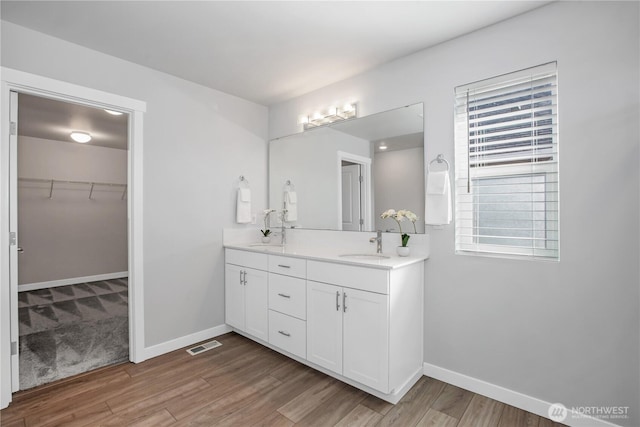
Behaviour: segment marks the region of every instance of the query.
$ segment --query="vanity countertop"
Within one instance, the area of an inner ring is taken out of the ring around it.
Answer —
[[[283,246],[273,244],[251,243],[237,243],[233,244],[224,244],[225,248],[292,257],[318,261],[323,261],[344,264],[391,270],[427,260],[429,255],[417,253],[407,257],[401,257],[394,253],[389,251],[385,251],[381,254],[388,258],[375,258],[375,252],[354,251],[354,250],[319,247],[302,246],[295,244],[287,244]],[[367,255],[373,256],[369,259]]]

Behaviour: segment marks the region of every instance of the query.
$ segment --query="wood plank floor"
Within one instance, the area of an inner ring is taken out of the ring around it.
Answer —
[[[396,406],[390,404],[303,365],[234,333],[216,338],[224,345],[193,357],[180,350],[137,364],[127,363],[103,369],[16,394],[11,405],[0,412],[0,425],[4,427],[33,426],[321,426],[399,426],[549,427],[559,425],[549,420],[428,377],[423,377]]]

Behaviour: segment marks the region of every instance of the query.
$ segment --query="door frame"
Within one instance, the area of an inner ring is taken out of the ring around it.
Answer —
[[[337,216],[337,230],[342,230],[342,162],[345,161],[361,165],[361,172],[363,177],[361,198],[362,214],[364,221],[362,231],[373,231],[372,212],[372,199],[371,176],[371,171],[372,159],[358,155],[341,151],[337,151],[337,192],[336,190],[338,211]]]
[[[345,228],[345,219],[344,215],[345,205],[344,194],[346,186],[345,175],[353,175],[353,172],[357,170],[357,176],[358,178],[362,176],[362,165],[358,163],[345,162],[341,165],[342,173],[341,177],[342,203],[341,209],[343,214],[341,231],[363,231],[364,226],[363,205],[363,182],[358,179],[357,182],[348,179],[351,192],[350,202],[348,208],[352,212],[351,227],[357,225],[358,230],[351,228]],[[358,224],[353,224],[354,217],[357,215],[357,223]],[[355,208],[353,209],[356,202],[357,198],[357,214]],[[349,170],[348,174],[345,173],[345,169]],[[357,188],[357,191],[352,191]]]
[[[0,240],[0,313],[0,409],[8,406],[12,399],[12,382],[12,342],[12,310],[17,310],[17,301],[12,301],[11,297],[17,289],[10,289],[10,261],[12,256],[18,256],[14,246],[9,246],[10,232],[15,230],[10,230],[9,215],[11,210],[10,199],[10,176],[12,169],[10,154],[10,102],[11,92],[17,92],[95,107],[122,111],[129,114],[128,137],[129,142],[127,186],[129,302],[129,359],[136,364],[145,360],[144,329],[144,315],[143,234],[143,116],[146,109],[145,102],[61,81],[0,66],[1,91],[0,96]]]

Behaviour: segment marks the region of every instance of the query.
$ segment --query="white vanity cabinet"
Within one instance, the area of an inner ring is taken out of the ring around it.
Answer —
[[[311,362],[368,386],[386,393],[388,388],[388,297],[385,295],[311,281],[307,281],[307,304],[308,317],[307,322],[307,359]]]
[[[413,264],[402,268],[387,270],[308,260],[307,283],[307,361],[386,394],[393,394],[409,382],[422,368],[422,329],[423,267],[422,263]]]
[[[304,359],[306,354],[306,260],[302,259],[273,255],[269,255],[269,289],[268,293],[269,321],[269,343],[278,348]]]
[[[268,315],[267,311],[268,303],[268,256],[264,254],[227,249],[226,253],[225,280],[225,315],[227,324],[264,341],[268,341]]]
[[[396,403],[423,374],[423,313],[424,257],[411,260],[390,258],[378,264],[358,262],[344,262],[338,257],[305,256],[298,251],[291,250],[292,255],[226,248],[226,322],[237,331],[293,358],[392,403]]]

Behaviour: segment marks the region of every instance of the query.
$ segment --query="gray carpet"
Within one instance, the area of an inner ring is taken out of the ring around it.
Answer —
[[[23,390],[88,371],[93,369],[128,360],[128,280],[124,278],[44,289],[19,293],[20,379],[20,389]]]

